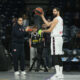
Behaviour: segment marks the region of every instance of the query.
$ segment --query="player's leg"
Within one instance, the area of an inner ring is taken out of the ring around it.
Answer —
[[[58,77],[61,73],[62,74],[63,71],[63,67],[61,57],[60,55],[64,54],[62,52],[63,41],[62,37],[55,37],[55,55],[58,55],[58,60],[59,64],[58,67],[59,65]],[[55,67],[56,67],[56,66],[55,65]]]
[[[54,56],[55,68],[56,72],[55,76],[58,76],[59,74],[59,63],[57,50],[57,44],[56,40],[57,42],[56,38],[53,38],[53,51],[55,58]]]
[[[62,58],[63,53],[62,48],[63,50],[63,41],[62,37],[58,37],[57,39],[56,37],[56,44],[55,42],[56,46],[55,44],[56,50],[55,48],[57,55],[58,53],[58,57],[59,67],[59,75],[60,73],[59,77],[62,78],[63,78],[63,63],[61,58]]]
[[[56,73],[55,75],[57,78],[60,72],[60,68],[59,63],[58,55],[54,55],[54,61]]]
[[[56,74],[52,76],[49,80],[55,80],[53,79],[58,78],[59,72],[59,67],[58,54],[56,53],[56,49],[55,38],[51,38],[51,55],[54,55],[54,62],[55,66]]]
[[[59,78],[64,78],[63,73],[63,63],[61,57],[62,59],[62,55],[60,55],[58,56],[59,62],[59,74],[60,72]]]

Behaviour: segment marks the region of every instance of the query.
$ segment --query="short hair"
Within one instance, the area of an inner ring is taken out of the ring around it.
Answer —
[[[32,25],[34,26],[32,27],[37,29],[39,27],[36,25]]]
[[[19,18],[24,19],[22,17],[18,17],[17,20],[21,19]]]
[[[60,12],[61,12],[60,8],[56,7],[53,9],[55,9]]]

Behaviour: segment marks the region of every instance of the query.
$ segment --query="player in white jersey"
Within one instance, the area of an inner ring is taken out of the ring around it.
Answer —
[[[44,12],[40,15],[42,19],[47,26],[50,26],[50,28],[46,30],[41,31],[44,32],[48,32],[46,33],[51,32],[51,55],[54,55],[55,56],[54,61],[55,59],[55,64],[56,74],[52,76],[49,80],[54,80],[54,78],[64,78],[63,73],[63,67],[61,58],[63,54],[62,48],[63,46],[63,37],[62,39],[63,31],[63,20],[60,15],[60,11],[59,8],[54,8],[53,10],[53,14],[55,18],[50,22],[47,21],[44,16]]]

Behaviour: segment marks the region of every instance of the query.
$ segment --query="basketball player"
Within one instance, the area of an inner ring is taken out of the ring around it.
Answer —
[[[63,73],[63,67],[61,57],[63,54],[62,49],[63,45],[63,41],[62,37],[63,33],[63,20],[60,15],[60,11],[59,8],[54,8],[53,10],[53,14],[55,18],[50,22],[47,21],[44,16],[44,12],[40,15],[42,19],[47,26],[50,26],[50,28],[46,30],[43,30],[42,33],[45,32],[46,33],[51,32],[51,55],[54,55],[55,56],[54,61],[55,59],[55,64],[56,74],[52,76],[49,80],[56,80],[53,78],[60,78],[58,79],[63,78],[64,78]]]

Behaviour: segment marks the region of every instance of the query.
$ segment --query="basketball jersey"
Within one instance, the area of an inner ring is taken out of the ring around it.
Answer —
[[[51,33],[51,37],[62,37],[63,33],[63,19],[59,16],[58,16],[55,18],[59,21],[58,22],[54,28],[53,29]]]
[[[39,36],[41,35],[37,32],[32,32],[31,35],[31,43],[32,47],[35,47],[42,46],[41,43],[43,43],[42,39],[43,39],[43,35]],[[44,45],[45,44],[43,44],[43,45]]]

